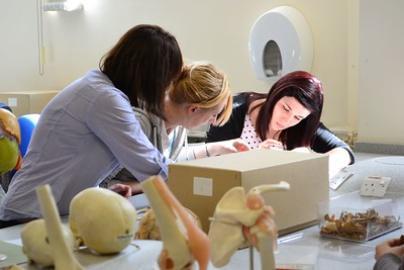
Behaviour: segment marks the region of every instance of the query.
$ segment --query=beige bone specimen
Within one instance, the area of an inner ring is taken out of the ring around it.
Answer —
[[[171,192],[160,176],[154,176],[142,182],[142,187],[150,202],[151,206],[155,213],[158,225],[160,229],[161,236],[163,243],[163,249],[159,258],[159,265],[161,270],[176,269],[192,269],[194,259],[198,262],[200,270],[207,269],[209,258],[209,240],[205,233],[196,225],[186,209],[182,206]]]
[[[46,226],[48,236],[51,247],[53,251],[53,256],[55,268],[57,270],[79,270],[84,269],[78,262],[74,256],[72,248],[68,245],[64,236],[62,226],[56,204],[52,195],[49,184],[44,186],[39,186],[36,190],[40,205],[42,214],[44,218]]]
[[[159,228],[156,222],[156,217],[154,211],[150,207],[144,214],[139,222],[138,230],[137,231],[135,235],[135,239],[152,240],[161,240],[161,237]],[[194,223],[200,228],[202,227],[201,223],[197,215],[190,210],[191,209],[186,208],[186,209],[188,213],[191,217]]]
[[[261,252],[261,263],[262,269],[268,270],[275,269],[275,264],[273,254],[274,238],[276,238],[276,227],[273,218],[274,212],[270,206],[266,206],[261,194],[268,191],[289,190],[289,184],[285,182],[280,182],[279,184],[269,185],[263,185],[255,187],[246,194],[244,188],[240,187],[234,187],[225,193],[217,205],[215,211],[210,227],[208,235],[211,243],[211,256],[213,265],[217,267],[221,267],[227,264],[236,250],[248,242],[256,247]]]
[[[21,232],[21,238],[23,246],[23,251],[26,256],[33,262],[43,267],[54,266],[53,250],[50,244],[46,228],[45,219],[37,219],[25,224]],[[73,250],[74,246],[74,239],[70,229],[65,226],[62,226],[63,236],[66,241],[67,245],[70,250]]]
[[[82,191],[75,196],[71,202],[70,207],[69,224],[75,238],[78,243],[82,242],[90,249],[100,254],[109,254],[118,253],[129,245],[134,237],[136,217],[137,217],[136,210],[129,201],[120,195],[110,190],[102,188],[89,188]]]

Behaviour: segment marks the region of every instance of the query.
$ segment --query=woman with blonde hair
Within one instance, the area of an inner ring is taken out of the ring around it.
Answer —
[[[184,67],[182,72],[179,78],[168,92],[165,101],[165,124],[167,131],[175,130],[177,134],[182,133],[187,129],[191,129],[206,124],[217,126],[223,126],[228,120],[232,111],[232,99],[228,81],[226,75],[215,68],[212,64],[204,63],[194,63]],[[213,143],[190,147],[186,143],[186,136],[175,136],[180,147],[175,144],[166,148],[169,152],[169,157],[175,160],[184,160],[200,158],[219,155],[239,151],[238,147],[243,148],[241,140],[233,140],[225,142]]]
[[[248,150],[248,146],[240,139],[235,139],[205,144],[189,146],[187,142],[187,134],[186,130],[207,124],[215,126],[223,126],[228,120],[232,111],[232,98],[231,93],[226,75],[211,64],[201,62],[197,62],[184,66],[177,80],[172,83],[166,93],[163,112],[164,118],[136,107],[133,108],[137,118],[144,132],[154,146],[168,158],[175,161],[195,159]],[[121,170],[112,180],[107,180],[108,185],[122,181],[128,184],[132,182],[132,194],[137,194],[140,190],[134,177],[127,170]]]

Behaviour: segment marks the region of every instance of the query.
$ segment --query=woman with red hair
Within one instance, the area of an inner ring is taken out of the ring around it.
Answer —
[[[245,92],[239,94],[233,98],[233,109],[231,119],[222,127],[211,127],[207,135],[207,142],[219,141],[237,138],[242,138],[252,148],[274,148],[286,150],[308,149],[316,152],[329,154],[330,164],[330,176],[334,175],[342,168],[354,162],[354,154],[347,144],[338,138],[320,122],[323,104],[323,88],[321,82],[313,75],[304,71],[296,71],[285,75],[272,86],[268,94]]]

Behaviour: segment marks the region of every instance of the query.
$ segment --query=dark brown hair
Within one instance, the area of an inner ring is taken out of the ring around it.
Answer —
[[[175,37],[160,27],[155,25],[137,25],[125,33],[118,42],[100,61],[100,70],[111,80],[115,87],[119,89],[127,95],[132,106],[140,107],[161,117],[164,118],[162,108],[165,92],[173,80],[177,79],[181,71],[183,63],[181,51]]]
[[[265,141],[269,124],[272,118],[273,110],[276,104],[281,98],[286,96],[296,98],[304,107],[310,111],[309,115],[296,125],[282,131],[280,135],[280,140],[286,147],[289,150],[299,147],[309,147],[312,145],[314,136],[319,124],[322,111],[323,101],[323,88],[321,83],[316,77],[309,73],[304,71],[296,71],[285,75],[276,82],[271,88],[268,94],[250,93],[248,100],[248,104],[255,100],[262,98],[266,98],[259,111],[255,125],[257,134]]]

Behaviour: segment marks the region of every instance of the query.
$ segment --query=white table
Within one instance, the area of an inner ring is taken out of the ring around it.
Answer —
[[[365,243],[357,243],[323,238],[319,237],[319,226],[314,226],[280,238],[284,242],[279,245],[276,261],[280,264],[297,264],[310,265],[309,269],[330,270],[337,269],[351,270],[372,269],[375,262],[374,257],[374,249],[376,245],[388,239],[399,237],[404,232],[402,228]],[[155,241],[135,241],[118,256],[106,257],[101,257],[82,252],[78,254],[79,261],[88,269],[155,269],[155,261],[161,249],[161,242]],[[378,160],[361,161],[346,170],[350,172],[355,172],[354,176],[336,192],[330,192],[330,196],[346,196],[338,199],[352,201],[351,206],[362,204],[358,192],[348,193],[359,189],[362,178],[370,174],[381,173],[385,176],[392,176],[394,181],[388,191],[399,191],[404,193],[404,181],[399,181],[404,175],[404,169],[400,162],[404,159],[400,157],[390,164]],[[249,250],[245,249],[237,252],[232,258],[229,264],[221,269],[249,269]],[[0,229],[0,240],[18,241],[22,225]],[[390,193],[386,196],[395,200],[398,207],[397,213],[404,218],[404,197],[399,193]],[[255,269],[260,269],[259,255],[255,252]],[[35,269],[35,267],[25,265],[25,269]],[[143,204],[141,200],[134,204]],[[371,166],[363,162],[371,162]],[[209,269],[217,269],[210,265]]]
[[[319,226],[314,226],[280,238],[281,244],[279,244],[276,260],[278,264],[298,264],[311,266],[306,269],[325,269],[329,270],[338,269],[351,270],[372,269],[374,262],[374,247],[379,243],[387,239],[400,236],[404,231],[402,228],[373,240],[365,243],[359,243],[323,238],[319,237]],[[154,269],[156,259],[161,249],[161,242],[155,241],[138,241],[136,240],[119,255],[99,257],[86,252],[79,252],[77,256],[80,262],[88,269]],[[249,269],[249,250],[245,249],[237,252],[232,258],[229,264],[221,269]],[[19,235],[22,225],[20,225],[0,230],[0,240],[14,240],[19,239]],[[373,198],[361,199],[357,191],[353,193],[345,194],[333,201],[332,204],[342,200],[358,205],[365,200],[371,200]],[[400,193],[390,193],[386,196],[396,201],[396,204],[404,206],[404,199]],[[255,269],[260,269],[259,258],[258,252],[254,254],[255,263]],[[398,211],[404,217],[404,208],[399,206]],[[25,265],[25,269],[37,269],[34,267]],[[212,266],[208,269],[217,269]]]

